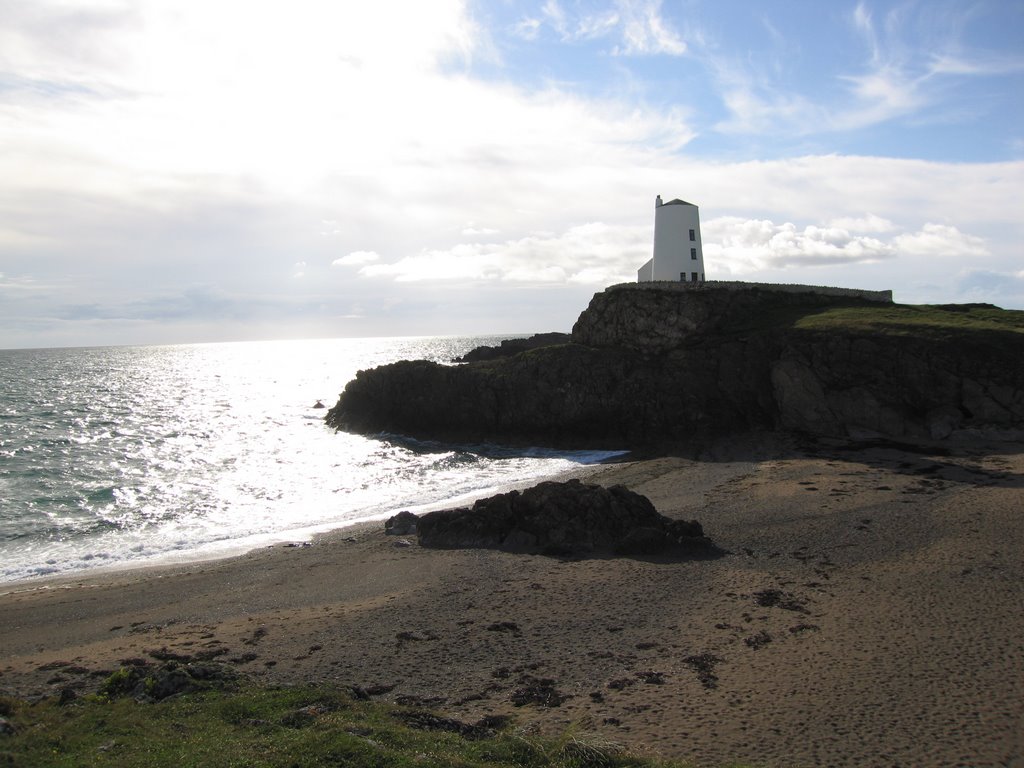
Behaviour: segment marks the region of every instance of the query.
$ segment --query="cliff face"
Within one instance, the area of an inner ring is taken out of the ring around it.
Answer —
[[[663,353],[688,343],[738,331],[764,329],[778,325],[780,319],[795,319],[805,314],[835,306],[878,304],[859,297],[858,292],[830,289],[834,294],[814,292],[803,286],[786,286],[787,290],[766,290],[754,284],[684,283],[632,283],[613,286],[595,295],[572,329],[572,340],[576,343],[599,347],[621,347],[649,353]]]
[[[942,439],[968,428],[1024,433],[1024,314],[992,309],[929,310],[925,313],[848,296],[705,288],[695,292],[649,285],[642,290],[619,286],[596,295],[573,329],[572,343],[533,349],[505,359],[448,367],[423,361],[402,362],[359,373],[327,415],[327,422],[337,428],[367,433],[388,432],[439,439],[622,447],[711,436],[741,430],[780,428],[831,436],[875,435],[903,439]]]

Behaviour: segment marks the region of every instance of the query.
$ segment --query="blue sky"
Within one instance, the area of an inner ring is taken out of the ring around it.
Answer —
[[[0,0],[0,347],[342,336],[567,331],[597,289],[631,279],[651,254],[654,195],[683,198],[700,205],[708,278],[890,289],[904,303],[987,302],[1024,309],[1024,2],[756,2],[443,0],[368,4],[307,0],[268,5],[219,0]]]

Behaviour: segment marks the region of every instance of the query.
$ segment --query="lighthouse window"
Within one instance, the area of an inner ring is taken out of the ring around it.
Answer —
[[[696,248],[691,248],[690,251],[691,259],[695,260],[697,259],[697,255]]]
[[[695,230],[690,228],[689,233],[689,237],[690,241],[695,241]]]
[[[693,282],[698,282],[698,273],[694,272],[695,273],[691,273],[692,281]]]

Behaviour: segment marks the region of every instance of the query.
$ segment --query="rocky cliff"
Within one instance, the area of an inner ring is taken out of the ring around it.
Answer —
[[[887,304],[854,295],[713,286],[688,291],[675,284],[614,287],[596,295],[574,326],[570,343],[537,348],[502,359],[451,366],[411,360],[360,372],[328,413],[326,422],[337,428],[366,433],[385,432],[447,440],[625,447],[701,438],[754,429],[784,429],[829,436],[879,436],[902,439],[944,439],[968,430],[995,432],[1010,437],[1024,436],[1024,313],[984,306],[918,307]]]
[[[536,334],[526,338],[518,338],[502,340],[498,346],[480,346],[470,351],[460,358],[456,358],[455,362],[475,362],[510,357],[526,350],[571,342],[571,338],[569,334],[558,332],[550,332],[548,333]]]

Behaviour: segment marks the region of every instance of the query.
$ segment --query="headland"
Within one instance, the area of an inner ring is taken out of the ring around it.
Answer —
[[[815,436],[940,442],[981,435],[1003,439],[1024,440],[1024,313],[983,305],[920,306],[892,304],[887,292],[733,283],[651,283],[616,285],[596,294],[575,324],[568,342],[533,348],[521,354],[454,366],[411,360],[360,372],[326,415],[332,427],[363,433],[392,433],[444,440],[510,442],[559,446],[676,448],[749,431],[792,431]]]

